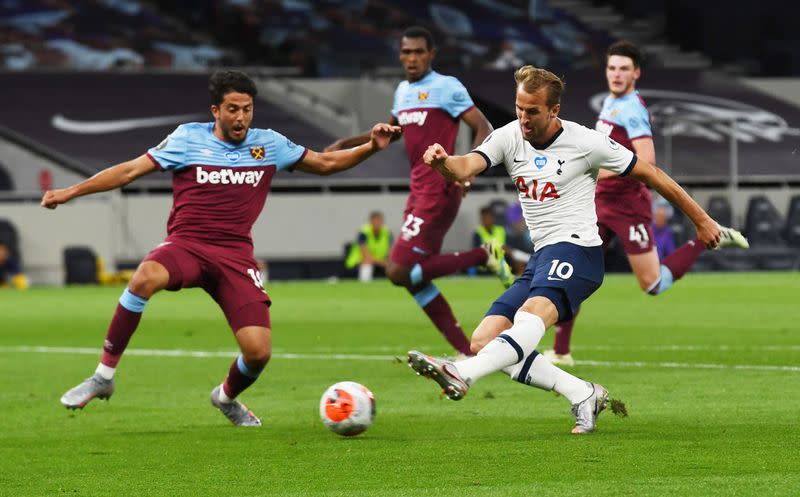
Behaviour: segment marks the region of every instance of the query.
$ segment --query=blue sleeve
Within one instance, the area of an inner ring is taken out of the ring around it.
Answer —
[[[460,81],[453,77],[448,77],[443,85],[442,94],[442,108],[450,114],[454,118],[458,118],[467,110],[474,106],[474,103],[466,89]]]
[[[367,240],[366,235],[362,232],[361,231],[358,235],[358,243],[359,245],[363,245],[366,244]]]
[[[399,84],[395,91],[393,98],[393,102],[391,111],[391,115],[395,117],[396,118],[397,117],[399,113],[399,108],[398,110],[399,105],[398,103],[400,90],[400,86]]]
[[[305,147],[297,145],[280,133],[273,131],[273,136],[275,151],[275,163],[278,170],[288,169],[293,166],[303,158],[307,150]]]
[[[630,139],[645,137],[652,137],[652,132],[649,113],[645,106],[638,101],[626,106],[624,114],[620,119]]]
[[[185,160],[188,141],[188,131],[184,124],[179,126],[171,133],[158,145],[148,150],[147,155],[163,170],[174,170],[186,166]]]

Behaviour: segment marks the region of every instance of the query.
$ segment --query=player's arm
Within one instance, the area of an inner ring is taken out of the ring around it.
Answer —
[[[423,159],[425,163],[437,171],[449,181],[463,181],[478,174],[487,168],[487,160],[482,154],[475,152],[471,152],[466,155],[460,156],[449,156],[443,147],[440,144],[436,143],[428,147],[423,155]]]
[[[41,202],[42,207],[54,209],[60,204],[66,203],[74,198],[94,193],[107,191],[122,187],[140,177],[151,173],[157,170],[157,165],[146,154],[135,159],[115,165],[101,171],[88,179],[66,188],[46,191]]]
[[[659,168],[653,164],[640,159],[633,165],[630,176],[646,184],[654,189],[666,199],[675,205],[688,216],[695,226],[698,238],[709,248],[714,248],[718,246],[720,239],[720,230],[717,224],[686,192],[683,188]]]
[[[651,164],[655,164],[656,162],[654,143],[652,137],[646,136],[647,137],[635,138],[632,142],[633,151],[639,159]],[[618,175],[606,169],[600,169],[598,179],[601,180],[611,177],[617,176]]]
[[[656,157],[653,138],[648,136],[648,137],[635,138],[632,142],[633,152],[636,154],[637,158],[651,164],[656,164]]]
[[[477,148],[493,130],[493,128],[491,124],[482,112],[475,106],[474,106],[462,114],[461,118],[472,130],[475,136],[472,146],[472,149]]]
[[[342,150],[325,152],[321,153],[309,150],[297,164],[296,169],[305,172],[318,175],[329,175],[352,168],[372,155],[388,146],[394,136],[398,136],[401,132],[401,127],[379,122],[371,129],[369,141],[358,146]]]
[[[371,131],[367,131],[367,132],[347,138],[343,138],[336,141],[332,144],[326,147],[323,151],[326,152],[331,152],[354,147],[370,142]],[[392,115],[388,121],[390,125],[395,126],[398,124],[397,119]],[[390,143],[400,138],[401,134],[392,135]]]

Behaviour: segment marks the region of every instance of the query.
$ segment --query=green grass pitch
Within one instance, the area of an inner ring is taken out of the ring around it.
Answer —
[[[0,291],[0,496],[118,496],[127,495],[200,496],[554,496],[575,495],[616,496],[800,495],[800,273],[692,274],[657,299],[642,294],[631,275],[608,275],[602,288],[585,304],[573,336],[576,375],[602,383],[627,403],[630,417],[618,418],[607,412],[600,417],[597,433],[587,436],[569,435],[573,422],[566,399],[512,382],[500,373],[479,382],[462,402],[444,401],[433,382],[416,376],[399,358],[411,347],[439,355],[449,349],[406,293],[385,283],[271,283],[274,356],[263,376],[242,398],[266,423],[259,429],[237,429],[209,405],[208,392],[224,378],[236,347],[217,305],[200,290],[161,293],[151,301],[117,373],[117,390],[110,402],[94,401],[82,411],[67,411],[57,401],[63,392],[93,372],[106,328],[122,288],[33,289],[26,292]],[[365,383],[377,397],[377,419],[367,434],[348,440],[330,433],[319,420],[317,401],[327,386],[342,379]],[[465,329],[471,330],[501,290],[496,280],[455,278],[438,281]],[[197,357],[175,350],[219,353]],[[549,329],[541,348],[551,347],[553,336]]]

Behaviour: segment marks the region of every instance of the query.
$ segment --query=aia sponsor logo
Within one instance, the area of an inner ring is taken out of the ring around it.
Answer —
[[[561,198],[553,182],[548,181],[544,183],[539,191],[539,180],[527,180],[523,177],[517,177],[513,180],[518,190],[520,198],[529,198],[543,203],[547,199],[556,199]]]
[[[398,121],[400,126],[404,126],[413,124],[417,124],[419,126],[423,126],[425,122],[428,115],[428,111],[410,111],[408,112],[401,112],[398,117]]]
[[[264,175],[264,171],[238,171],[234,169],[225,169],[209,171],[205,171],[202,167],[196,167],[196,180],[198,184],[206,184],[241,185],[249,185],[256,187]]]

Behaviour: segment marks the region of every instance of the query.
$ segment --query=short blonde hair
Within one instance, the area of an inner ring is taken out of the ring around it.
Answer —
[[[514,74],[515,79],[518,86],[521,84],[527,93],[534,93],[542,88],[547,88],[547,103],[548,107],[552,107],[556,104],[560,103],[560,99],[565,87],[564,82],[557,76],[549,71],[529,65],[525,65],[516,70]]]

